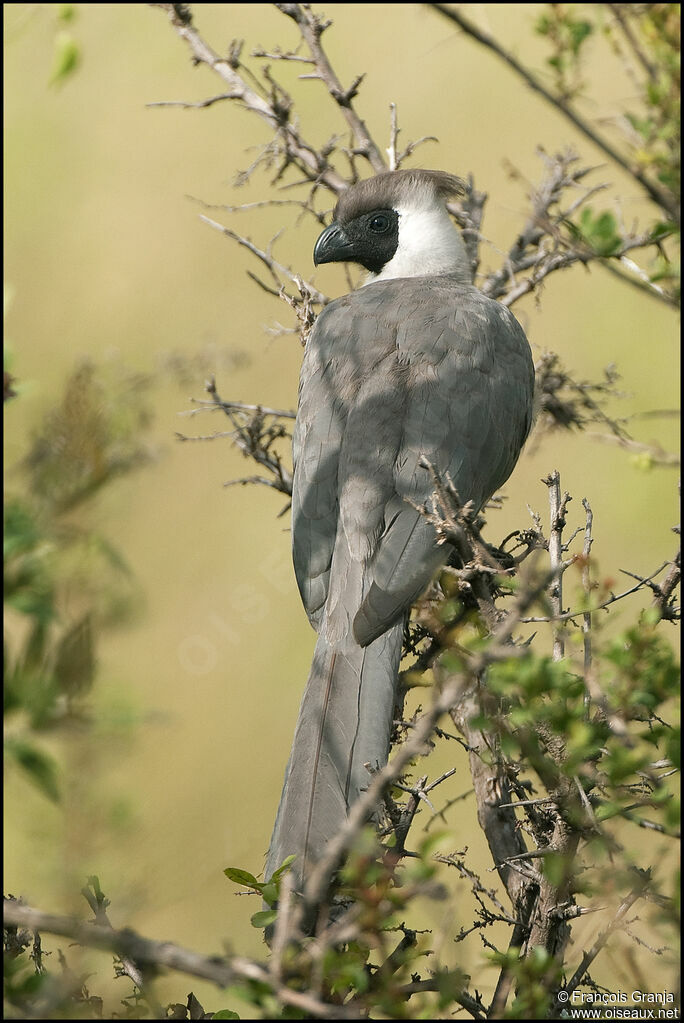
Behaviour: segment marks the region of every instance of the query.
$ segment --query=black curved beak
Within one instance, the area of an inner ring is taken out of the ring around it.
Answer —
[[[354,245],[339,223],[333,222],[319,237],[315,245],[313,253],[313,260],[315,265],[332,262],[350,260],[354,255]]]

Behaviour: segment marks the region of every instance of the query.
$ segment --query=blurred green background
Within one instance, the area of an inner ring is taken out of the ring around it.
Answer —
[[[313,642],[290,569],[288,517],[276,518],[285,501],[271,490],[223,487],[224,482],[253,471],[226,440],[181,445],[174,431],[208,433],[227,428],[217,417],[180,418],[213,371],[222,397],[294,409],[301,349],[293,335],[271,336],[265,327],[293,323],[288,308],[258,289],[244,273],[256,265],[228,239],[201,223],[193,196],[210,203],[240,204],[273,196],[268,179],[258,172],[243,189],[234,182],[269,136],[268,127],[232,103],[196,109],[147,107],[157,100],[198,101],[223,90],[205,68],[196,69],[162,11],[141,5],[77,5],[69,29],[80,45],[81,64],[60,86],[50,85],[61,8],[57,5],[7,4],[5,16],[5,279],[12,295],[5,324],[19,396],[5,408],[7,490],[22,489],[19,463],[44,415],[59,399],[67,376],[84,356],[105,367],[125,366],[148,378],[154,420],[144,439],[154,460],[104,489],[80,515],[121,552],[135,575],[135,600],[127,616],[98,635],[98,678],[89,699],[91,722],[48,740],[63,770],[64,804],[53,806],[15,769],[7,773],[5,808],[5,889],[51,912],[81,912],[78,890],[94,872],[112,902],[111,921],[211,954],[228,942],[240,954],[261,955],[260,933],[248,925],[257,903],[237,896],[221,871],[230,864],[257,872],[263,864]],[[333,4],[324,9],[335,21],[324,42],[343,83],[366,71],[357,106],[380,145],[388,144],[390,101],[397,103],[403,141],[436,135],[410,162],[467,174],[488,194],[483,262],[495,264],[523,222],[526,184],[541,176],[540,143],[549,153],[575,144],[587,164],[605,159],[501,65],[421,5]],[[490,515],[489,536],[495,540],[527,522],[526,502],[546,516],[547,492],[540,478],[556,467],[572,496],[569,527],[583,525],[582,496],[594,509],[595,554],[602,573],[622,589],[619,568],[647,574],[672,555],[677,506],[675,471],[641,469],[626,452],[581,435],[557,433],[527,451],[508,486],[505,508]],[[514,306],[535,350],[554,349],[578,378],[597,379],[607,364],[617,362],[626,395],[615,414],[676,407],[678,399],[678,323],[672,311],[614,280],[604,270],[577,268],[550,278],[541,294]],[[333,295],[345,290],[340,268],[324,267],[313,277],[311,254],[317,227],[285,207],[222,218],[263,246],[283,226],[274,255]],[[197,28],[219,52],[237,37],[250,48],[294,45],[292,23],[269,5],[207,4],[195,8]],[[544,45],[532,32],[538,5],[466,5],[529,64],[542,66]],[[276,67],[293,90],[305,135],[318,144],[342,129],[319,81],[297,81],[295,72]],[[601,53],[590,45],[588,116],[611,121],[629,98],[629,83]],[[595,176],[615,184],[603,201],[628,223],[649,211],[631,180],[608,167]],[[462,901],[424,908],[436,945],[447,940],[473,916],[464,883]],[[465,802],[452,818],[460,845],[486,870],[473,807]],[[160,996],[179,1001],[190,988],[213,1009],[223,998],[202,983],[176,977],[160,981]],[[679,431],[673,420],[643,420],[633,427],[638,439],[674,448]],[[447,799],[470,786],[461,760]],[[434,769],[452,762],[447,748]]]

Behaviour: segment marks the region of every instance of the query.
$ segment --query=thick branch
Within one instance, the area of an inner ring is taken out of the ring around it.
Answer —
[[[289,989],[278,982],[265,967],[254,961],[239,956],[228,959],[217,956],[204,956],[175,944],[143,938],[130,929],[116,930],[103,924],[87,923],[71,917],[50,914],[12,900],[4,899],[4,925],[27,928],[32,931],[45,932],[68,938],[82,945],[111,952],[141,964],[170,969],[207,980],[223,988],[242,980],[258,982],[267,985],[281,1001],[316,1017],[334,1019],[346,1018],[355,1019],[361,1018],[358,1011],[346,1011],[343,1007],[324,1004],[311,995]]]

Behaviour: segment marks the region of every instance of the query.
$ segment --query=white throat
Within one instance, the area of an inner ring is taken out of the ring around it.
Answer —
[[[378,274],[371,274],[366,283],[389,279],[450,274],[459,273],[465,283],[471,283],[472,279],[467,255],[460,233],[454,225],[442,201],[426,205],[415,206],[407,205],[398,207],[397,211],[399,215],[398,244],[396,253]]]

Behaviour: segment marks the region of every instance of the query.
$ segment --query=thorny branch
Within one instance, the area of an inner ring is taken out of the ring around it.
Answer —
[[[279,441],[290,436],[279,419],[295,419],[295,412],[271,409],[261,406],[223,400],[218,393],[215,381],[212,377],[206,384],[206,390],[210,397],[208,401],[196,402],[198,407],[192,410],[192,414],[202,411],[221,410],[227,417],[234,429],[228,434],[245,457],[251,458],[269,473],[269,477],[254,477],[232,481],[229,485],[256,482],[270,487],[291,497],[292,492],[292,474],[284,465],[276,447]],[[179,433],[178,438],[184,441],[195,439]]]
[[[269,166],[278,163],[276,180],[280,179],[288,167],[292,165],[314,186],[323,184],[337,195],[346,188],[346,181],[331,165],[326,155],[305,140],[290,119],[292,104],[291,97],[273,83],[250,82],[251,74],[241,60],[240,48],[234,44],[228,57],[220,57],[205,41],[195,27],[190,7],[183,4],[150,4],[166,11],[172,26],[189,48],[195,63],[207,65],[230,87],[225,99],[235,100],[266,123],[274,135],[274,146],[265,150],[261,160]]]
[[[618,387],[620,377],[615,365],[606,366],[602,380],[592,381],[573,378],[561,363],[557,354],[545,350],[536,362],[535,368],[538,415],[531,441],[532,445],[538,445],[547,432],[554,429],[587,430],[594,425],[604,432],[590,432],[589,437],[605,443],[613,443],[644,458],[648,465],[679,467],[680,455],[664,451],[659,445],[639,443],[633,439],[627,429],[629,419],[612,417],[606,410],[609,402],[625,397]]]
[[[587,910],[574,904],[571,876],[566,870],[561,880],[551,881],[545,874],[522,865],[532,857],[551,854],[568,864],[574,861],[585,827],[598,829],[594,812],[581,786],[564,777],[565,750],[555,736],[540,731],[540,739],[546,746],[547,764],[541,777],[550,795],[546,799],[523,799],[525,791],[518,786],[512,763],[500,754],[499,728],[485,729],[475,723],[484,719],[494,721],[500,712],[482,684],[483,676],[477,686],[464,689],[451,714],[468,744],[479,819],[516,916],[511,948],[545,947],[560,963],[569,935],[567,920]],[[555,471],[544,481],[549,488],[550,502],[549,540],[545,540],[537,521],[537,547],[547,547],[552,568],[544,587],[555,614],[545,617],[545,621],[568,620],[569,615],[562,613],[561,575],[579,556],[567,557],[572,541],[562,540],[570,494],[561,494],[559,474]],[[469,577],[477,563],[473,550],[458,534],[471,528],[467,515],[448,480],[437,482],[432,512],[425,512],[439,534],[457,546]],[[507,617],[494,609],[491,567],[493,548],[488,548],[487,564],[480,564],[480,602],[489,599],[492,607],[482,620],[505,622]],[[592,513],[587,501],[583,501],[586,517],[582,548],[583,584],[588,598],[590,591],[588,567],[592,544]],[[592,687],[591,612],[582,609],[583,629],[584,672],[588,687]],[[497,1018],[504,1008],[513,979],[503,970],[488,1014]],[[538,850],[526,850],[516,811],[522,810],[529,817],[525,830],[534,837]],[[555,633],[553,657],[558,662],[563,656],[563,642]],[[641,578],[633,589],[611,599],[619,599],[650,582]],[[675,582],[680,555],[671,563],[671,579]],[[522,613],[516,620],[520,623],[537,620]],[[611,726],[623,734],[623,726],[611,718]],[[586,822],[578,827],[569,823],[576,817]],[[662,602],[665,596],[660,588],[656,599]],[[599,692],[598,699],[602,711],[605,701]],[[514,790],[519,798],[514,803],[510,797]],[[502,577],[508,566],[500,564]],[[519,646],[510,652],[523,653]]]
[[[314,71],[300,77],[321,80],[338,107],[352,133],[354,155],[365,157],[375,173],[379,173],[387,169],[386,162],[368,131],[367,127],[354,108],[353,101],[364,76],[360,74],[346,90],[341,84],[321,44],[321,37],[331,23],[315,15],[308,4],[275,4],[278,9],[293,20],[297,25],[310,53],[310,62],[315,67]]]
[[[497,299],[507,306],[511,306],[525,294],[537,292],[549,275],[577,264],[587,265],[597,261],[611,267],[622,264],[630,252],[643,249],[653,243],[651,231],[623,235],[618,243],[617,238],[609,260],[601,255],[576,227],[574,218],[594,194],[604,189],[606,185],[585,186],[581,183],[595,168],[576,166],[579,158],[572,148],[549,157],[540,147],[539,154],[544,163],[545,172],[539,185],[530,189],[531,212],[527,222],[509,250],[500,269],[489,273],[479,286],[488,297]],[[671,305],[673,301],[659,289],[652,287],[651,295]]]
[[[670,215],[675,221],[679,221],[680,211],[679,204],[670,193],[658,185],[636,165],[625,157],[603,136],[598,133],[573,107],[567,99],[551,92],[494,37],[489,33],[478,27],[457,7],[448,7],[444,4],[430,3],[428,5],[462,29],[466,34],[498,56],[522,78],[527,85],[563,114],[583,135],[595,145],[616,164],[626,171],[639,183],[653,201]]]
[[[226,58],[220,57],[208,46],[196,28],[189,8],[184,5],[159,4],[168,14],[174,28],[190,49],[196,62],[206,64],[232,87],[222,98],[236,101],[269,124],[274,136],[242,178],[243,182],[261,165],[277,168],[274,184],[281,182],[288,168],[295,168],[310,191],[305,200],[263,200],[264,205],[296,201],[321,222],[323,215],[313,202],[320,189],[337,195],[360,176],[356,160],[361,159],[375,173],[400,166],[426,138],[407,145],[400,154],[396,148],[399,131],[396,104],[390,104],[390,141],[386,159],[353,105],[363,76],[346,88],[340,81],[321,42],[331,23],[303,4],[275,4],[300,30],[301,42],[296,51],[252,51],[253,59],[289,61],[311,68],[301,78],[321,81],[351,134],[351,146],[344,151],[351,169],[345,175],[334,169],[339,137],[317,150],[304,138],[300,124],[293,119],[294,99],[275,79],[267,64],[260,80],[242,59],[242,44],[233,43]],[[585,241],[575,226],[577,214],[605,184],[584,184],[592,169],[580,165],[576,154],[570,150],[551,156],[539,151],[545,167],[541,182],[530,189],[531,214],[499,265],[479,277],[480,290],[510,307],[526,293],[537,292],[551,274],[574,265],[598,262],[614,268],[625,266],[629,252],[654,244],[650,232],[624,233],[607,258]],[[644,445],[630,437],[626,427],[603,413],[603,400],[612,390],[587,382],[576,383],[551,354],[545,354],[537,366],[543,423],[567,426],[596,421],[609,429],[602,437],[656,464],[678,465],[678,457],[654,445]],[[262,246],[205,216],[206,223],[252,253],[266,270],[271,283],[248,271],[249,275],[264,291],[289,303],[296,311],[304,340],[317,312],[330,299],[273,257],[270,245]],[[487,196],[477,189],[470,175],[464,199],[449,206],[462,231],[474,278],[481,263],[482,225]],[[469,31],[473,28],[461,13],[434,4]],[[650,285],[653,296],[670,301],[662,291]],[[287,286],[294,284],[299,294],[292,295]],[[553,391],[546,385],[557,382]],[[561,387],[566,393],[558,400]]]
[[[563,558],[562,533],[566,522],[565,517],[568,503],[571,499],[569,493],[560,494],[560,474],[555,469],[550,475],[542,480],[549,488],[550,522],[548,546],[549,556],[554,575],[554,579],[550,592],[550,599],[553,612],[552,622],[557,623],[563,614],[562,584],[563,580]],[[561,660],[564,654],[564,642],[561,630],[554,625],[553,658],[557,661]]]
[[[307,293],[310,302],[323,306],[329,301],[327,297],[317,290],[312,284],[303,281],[301,277],[275,260],[270,251],[270,247],[266,250],[262,250],[251,241],[208,217],[201,215],[200,219],[210,226],[229,237],[256,256],[268,270],[274,282],[275,289],[270,289],[262,284],[265,290],[270,290],[270,293],[280,297],[283,289],[281,278],[285,278],[296,285],[300,293]]]
[[[568,994],[572,994],[583,981],[589,968],[616,929],[624,925],[626,915],[634,903],[644,894],[648,880],[648,878],[642,878],[640,884],[622,901],[611,922],[599,935],[590,950],[584,954],[583,959],[564,989]]]

